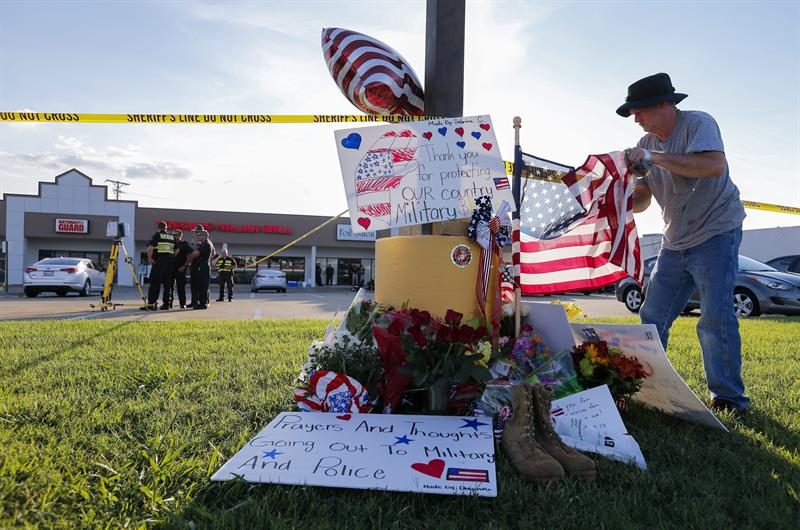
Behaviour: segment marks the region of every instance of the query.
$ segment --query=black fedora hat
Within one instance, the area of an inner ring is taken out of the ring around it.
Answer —
[[[617,114],[623,117],[630,117],[630,110],[651,107],[663,101],[669,101],[677,104],[687,97],[688,94],[676,93],[668,74],[664,73],[658,73],[639,80],[629,86],[625,103],[616,110]]]

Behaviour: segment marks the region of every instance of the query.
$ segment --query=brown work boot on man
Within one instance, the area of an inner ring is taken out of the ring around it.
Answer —
[[[593,480],[597,477],[596,466],[593,460],[576,450],[564,444],[554,429],[550,417],[552,387],[548,385],[536,384],[532,389],[535,414],[535,433],[534,437],[540,446],[562,466],[567,476],[580,479]]]
[[[526,384],[521,384],[512,386],[512,417],[505,425],[502,438],[502,446],[517,471],[530,480],[546,482],[562,479],[564,475],[564,471],[561,465],[545,451],[534,439],[534,417],[533,398],[530,385]]]

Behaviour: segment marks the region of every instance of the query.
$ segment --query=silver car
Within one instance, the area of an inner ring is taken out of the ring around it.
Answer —
[[[23,277],[24,294],[29,297],[35,297],[42,292],[54,292],[59,296],[64,296],[69,292],[77,292],[81,296],[88,296],[91,291],[102,291],[105,280],[105,272],[101,271],[91,260],[84,258],[71,258],[58,257],[43,259],[26,268]]]
[[[275,269],[258,269],[251,281],[251,292],[256,292],[263,289],[270,289],[279,292],[285,293],[287,286],[286,275],[283,271]]]
[[[734,307],[738,317],[753,317],[762,314],[775,314],[800,315],[800,275],[778,271],[772,267],[748,257],[739,255],[738,260],[738,268],[734,293]],[[656,262],[656,257],[644,259],[644,291],[629,277],[617,283],[616,296],[631,312],[638,312],[644,300],[650,276]],[[695,291],[683,311],[687,313],[700,308],[699,292]]]

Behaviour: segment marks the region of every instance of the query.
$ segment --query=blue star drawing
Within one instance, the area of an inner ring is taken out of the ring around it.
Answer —
[[[489,425],[486,423],[480,423],[478,419],[466,420],[468,419],[463,419],[461,420],[465,422],[465,425],[464,425],[459,428],[472,428],[476,431],[478,430],[478,426],[480,426]]]
[[[276,459],[276,456],[284,453],[279,452],[278,453],[276,449],[274,449],[268,452],[263,452],[262,458],[269,458]]]
[[[392,445],[395,445],[400,444],[404,444],[408,445],[415,439],[409,439],[406,434],[401,437],[395,437],[397,441]]]

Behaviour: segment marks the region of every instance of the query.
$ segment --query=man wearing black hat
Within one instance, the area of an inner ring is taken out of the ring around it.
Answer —
[[[171,294],[174,252],[175,239],[173,235],[167,232],[167,223],[159,222],[158,226],[159,230],[151,237],[146,250],[151,269],[149,279],[148,300],[147,305],[140,309],[145,310],[156,310],[160,290],[163,286],[163,301],[161,309],[169,309],[171,304]]]
[[[741,342],[733,298],[743,221],[745,214],[738,190],[731,179],[719,128],[715,120],[706,112],[678,110],[675,105],[686,98],[687,94],[677,93],[667,73],[659,73],[642,79],[629,86],[626,101],[616,112],[623,117],[633,116],[646,133],[635,148],[625,150],[628,161],[642,177],[636,181],[634,193],[634,212],[644,212],[654,196],[661,209],[665,224],[662,246],[648,285],[646,298],[640,312],[641,322],[656,324],[665,350],[671,325],[683,309],[694,291],[699,291],[702,313],[697,326],[707,383],[712,395],[710,406],[713,410],[730,410],[736,413],[743,413],[749,404],[741,376]]]

